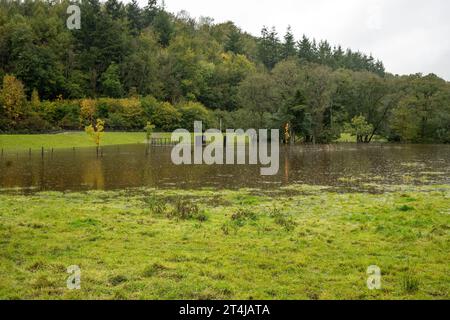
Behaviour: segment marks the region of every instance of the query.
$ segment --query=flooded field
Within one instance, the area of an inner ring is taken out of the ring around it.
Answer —
[[[422,185],[450,183],[450,145],[370,145],[341,144],[337,145],[283,147],[280,151],[280,170],[276,176],[265,177],[260,176],[260,165],[206,165],[174,166],[170,160],[171,147],[153,147],[147,152],[145,145],[135,145],[104,147],[98,159],[94,148],[46,150],[43,155],[38,151],[29,152],[23,151],[19,153],[4,151],[0,159],[0,188],[4,191],[18,189],[40,191],[54,190],[59,191],[110,190],[139,187],[176,188],[199,188],[232,189],[249,187],[253,188],[274,189],[280,186],[299,184],[333,186],[353,190],[367,190],[372,185],[387,185],[410,184]]]

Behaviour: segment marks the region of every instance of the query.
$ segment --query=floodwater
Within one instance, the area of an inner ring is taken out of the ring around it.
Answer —
[[[42,157],[41,151],[5,152],[0,156],[0,191],[6,192],[13,190],[34,191],[51,190],[56,191],[107,190],[142,187],[171,188],[254,188],[273,189],[292,184],[301,184],[331,186],[356,190],[368,185],[431,184],[450,184],[450,145],[395,145],[391,144],[371,145],[340,144],[317,146],[298,146],[280,147],[280,169],[276,176],[260,176],[260,165],[185,165],[177,166],[171,163],[171,147],[152,147],[147,153],[145,145],[135,145],[103,147],[103,155],[97,158],[95,148],[56,150],[52,152],[47,150]]]

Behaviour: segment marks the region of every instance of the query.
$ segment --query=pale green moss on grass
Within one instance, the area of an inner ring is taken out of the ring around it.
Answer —
[[[74,193],[47,192],[30,195],[0,195],[0,299],[7,299],[316,299],[448,299],[450,283],[449,268],[450,190],[449,186],[414,188],[403,188],[383,194],[349,193],[341,194],[306,186],[291,186],[276,196],[258,190],[216,191],[206,189],[197,191],[140,189],[109,192],[101,191]],[[66,267],[78,264],[82,270],[81,291],[71,291],[66,288]],[[382,291],[368,291],[366,268],[375,264],[382,269]],[[187,203],[206,216],[173,214],[173,210],[182,210],[176,201]]]

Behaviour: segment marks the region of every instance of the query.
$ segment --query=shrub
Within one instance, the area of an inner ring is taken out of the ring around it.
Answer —
[[[56,102],[44,101],[43,100],[38,108],[39,115],[40,113],[42,117],[42,118],[49,122],[53,123],[57,123],[56,122],[58,118],[58,115]],[[63,118],[62,116],[61,119]]]
[[[195,102],[189,102],[178,105],[178,109],[181,114],[181,127],[188,130],[193,130],[194,125],[194,121],[203,121],[203,127],[206,128],[210,127],[212,124],[212,113],[205,108],[201,103]]]
[[[166,132],[172,131],[178,129],[180,124],[181,116],[180,112],[171,104],[167,102],[158,102],[155,98],[151,97],[147,97],[142,100],[143,109],[145,114],[152,124],[154,124],[157,129]]]
[[[0,133],[6,133],[10,131],[11,131],[11,122],[7,119],[0,117]]]
[[[79,117],[77,114],[71,113],[67,113],[57,124],[57,126],[62,129],[71,130],[75,130],[79,128]]]
[[[143,109],[140,100],[135,98],[131,98],[127,99],[120,99],[118,102],[120,105],[122,113],[124,118],[128,120],[128,121],[134,129],[139,129],[143,127],[145,123],[145,119],[143,117],[144,110]]]
[[[155,97],[151,96],[148,96],[141,98],[141,103],[145,116],[150,119],[151,118],[153,117],[156,110],[161,102],[158,101]]]
[[[42,132],[46,132],[50,131],[54,129],[50,124],[50,123],[43,119],[37,114],[35,113],[31,113],[23,120],[19,122],[16,126],[16,131],[24,133]]]
[[[117,113],[114,113],[110,115],[106,122],[107,126],[108,127],[114,130],[125,130],[130,128],[132,126],[131,125],[122,115]]]
[[[106,123],[109,128],[116,130],[137,130],[142,128],[146,121],[144,114],[144,110],[139,99],[134,98],[124,99],[116,99],[105,98],[97,100],[96,117],[99,118],[103,118],[107,119]]]
[[[70,129],[72,130],[80,128],[79,118],[80,120],[80,109],[77,101],[70,101],[58,101],[55,106],[53,118],[51,123],[61,128],[66,129]]]

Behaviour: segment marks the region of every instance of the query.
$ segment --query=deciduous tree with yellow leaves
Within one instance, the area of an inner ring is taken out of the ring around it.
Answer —
[[[105,123],[102,119],[97,119],[95,126],[94,125],[90,125],[86,127],[85,126],[85,131],[92,139],[96,145],[97,149],[97,155],[98,157],[100,144],[104,133],[104,127]]]
[[[3,84],[2,88],[0,92],[0,101],[1,105],[4,110],[7,117],[15,124],[22,117],[26,114],[27,110],[27,101],[22,82],[15,77],[11,75],[6,75],[3,79]]]

